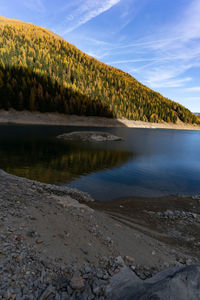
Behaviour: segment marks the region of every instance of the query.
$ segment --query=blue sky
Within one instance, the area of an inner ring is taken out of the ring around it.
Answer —
[[[85,52],[108,64],[128,72],[141,82],[155,90],[160,92],[165,96],[184,105],[194,112],[200,112],[200,0],[77,0],[0,0],[0,15],[12,18],[16,18],[49,28]]]

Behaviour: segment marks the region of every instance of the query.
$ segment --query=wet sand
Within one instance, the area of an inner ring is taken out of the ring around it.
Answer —
[[[200,247],[200,197],[194,197],[168,196],[170,197],[150,198],[135,198],[117,199],[110,203],[92,203],[91,206],[95,209],[106,212],[111,218],[150,237],[154,238],[162,242],[171,247],[177,248],[180,252],[184,252],[185,254],[194,256],[200,261],[199,245]]]

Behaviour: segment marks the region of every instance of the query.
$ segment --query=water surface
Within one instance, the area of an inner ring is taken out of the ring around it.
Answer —
[[[177,194],[182,195],[193,195],[200,194],[200,132],[196,131],[187,131],[148,129],[116,128],[93,128],[54,126],[24,126],[2,125],[0,128],[0,167],[7,172],[20,176],[48,183],[64,184],[89,192],[97,201],[110,201],[114,199],[137,196],[142,197],[155,197],[173,195]],[[124,138],[124,141],[96,143],[98,142],[85,143],[66,141],[56,139],[56,135],[66,132],[79,131],[82,130],[91,130],[106,131]]]

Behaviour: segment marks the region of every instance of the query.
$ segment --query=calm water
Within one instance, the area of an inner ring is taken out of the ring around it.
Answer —
[[[117,128],[102,129],[52,126],[5,126],[0,126],[0,167],[6,171],[13,174],[48,183],[65,184],[89,192],[97,201],[110,201],[117,198],[136,196],[143,196],[148,197],[170,195],[174,194],[187,195],[193,195],[200,194],[200,132],[194,131],[159,130],[143,129]],[[106,131],[123,137],[124,141],[119,142],[91,143],[68,142],[56,139],[57,135],[62,133],[79,130],[91,130]]]

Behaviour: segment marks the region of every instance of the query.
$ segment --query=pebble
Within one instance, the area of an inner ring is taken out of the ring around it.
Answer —
[[[36,242],[38,244],[42,244],[43,242],[43,240],[37,239]]]
[[[115,263],[120,266],[124,266],[125,264],[125,263],[121,256],[119,256],[115,258]]]
[[[134,258],[133,258],[129,256],[125,256],[126,260],[131,263],[135,262],[134,261]]]
[[[84,288],[85,282],[85,280],[81,277],[73,277],[70,282],[70,285],[72,289],[76,289],[80,290]]]

